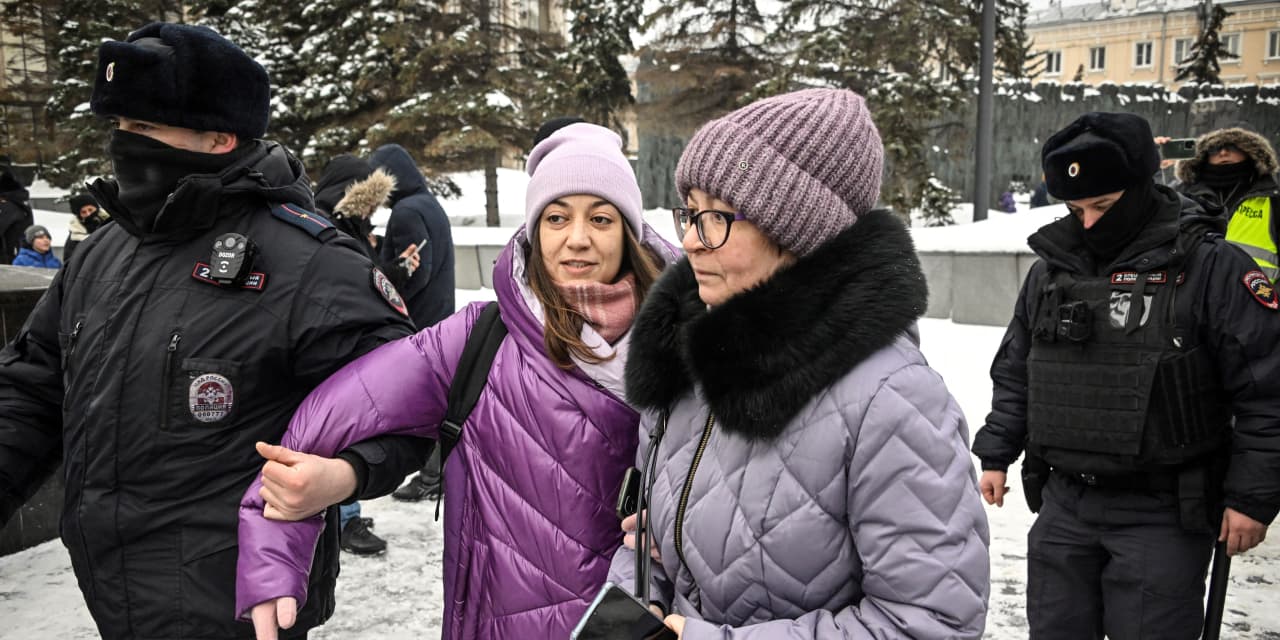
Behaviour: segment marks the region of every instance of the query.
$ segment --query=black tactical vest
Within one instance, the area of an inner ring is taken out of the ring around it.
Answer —
[[[1123,271],[1092,277],[1052,269],[1041,283],[1033,329],[1033,342],[1028,359],[1028,450],[1058,468],[1072,472],[1111,475],[1166,470],[1198,460],[1226,445],[1232,416],[1213,358],[1199,342],[1193,327],[1179,325],[1175,304],[1179,295],[1190,296],[1192,291],[1180,291],[1188,252],[1200,244],[1200,238],[1180,235],[1174,259],[1161,270],[1143,272]]]

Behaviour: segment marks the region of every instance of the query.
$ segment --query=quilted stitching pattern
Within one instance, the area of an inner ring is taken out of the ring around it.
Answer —
[[[655,482],[654,521],[666,575],[673,577],[677,601],[697,610],[679,612],[720,625],[743,627],[773,620],[798,618],[818,612],[864,627],[876,637],[981,637],[989,588],[988,531],[967,449],[967,429],[957,404],[912,343],[904,338],[865,361],[802,410],[776,442],[755,442],[714,430],[694,480],[684,522],[686,567],[680,566],[672,534],[678,499],[707,416],[702,399],[688,396],[674,408],[661,454],[663,462]],[[724,637],[778,637],[781,630],[762,625],[755,636],[741,628]]]

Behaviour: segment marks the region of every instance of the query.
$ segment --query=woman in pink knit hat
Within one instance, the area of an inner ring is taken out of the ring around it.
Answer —
[[[580,122],[564,127],[536,145],[528,160],[527,220],[498,258],[493,277],[500,317],[508,332],[496,352],[483,390],[444,466],[444,639],[566,638],[596,593],[623,538],[613,509],[623,477],[636,452],[639,414],[626,403],[622,381],[633,317],[664,265],[675,260],[675,251],[642,222],[640,189],[615,132],[595,125]],[[280,447],[258,445],[269,462],[242,504],[236,613],[253,618],[261,637],[270,637],[302,604],[313,545],[321,524],[312,514],[333,503],[389,493],[415,465],[392,469],[349,456],[331,457],[354,443],[387,433],[439,438],[450,389],[467,339],[486,305],[478,302],[416,335],[384,346],[340,370],[302,402]]]
[[[983,633],[989,588],[988,528],[968,450],[967,426],[959,406],[919,351],[916,321],[926,308],[926,284],[906,227],[892,213],[872,208],[878,200],[884,150],[863,98],[847,90],[805,90],[755,102],[703,126],[686,146],[677,168],[676,185],[685,203],[673,213],[688,258],[665,271],[637,316],[626,374],[628,399],[645,411],[640,441],[654,443],[639,455],[639,468],[651,463],[648,531],[654,543],[642,554],[623,548],[614,558],[610,582],[644,590],[646,572],[648,598],[684,640],[740,640],[868,638],[979,638]],[[634,547],[635,518],[623,522]]]

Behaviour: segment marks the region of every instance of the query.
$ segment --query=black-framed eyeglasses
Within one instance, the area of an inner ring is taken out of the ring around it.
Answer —
[[[1211,156],[1217,155],[1223,151],[1236,152],[1243,154],[1243,152],[1239,147],[1234,144],[1227,143],[1214,146],[1208,151],[1208,155]]]
[[[678,235],[683,238],[691,225],[696,227],[699,240],[706,248],[714,250],[724,245],[729,236],[730,228],[733,222],[747,219],[743,214],[711,210],[696,211],[685,207],[677,207],[672,209],[673,217]]]

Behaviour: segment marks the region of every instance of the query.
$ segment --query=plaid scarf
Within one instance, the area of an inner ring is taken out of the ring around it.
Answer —
[[[613,344],[629,330],[637,310],[637,304],[635,292],[635,277],[633,273],[629,273],[616,282],[611,284],[592,282],[577,282],[565,284],[555,284],[569,307],[583,316],[586,320],[606,342]]]

